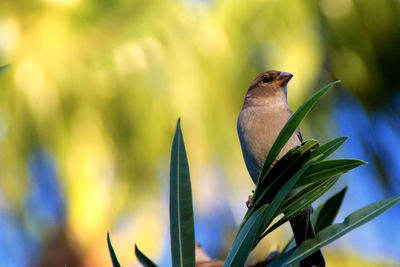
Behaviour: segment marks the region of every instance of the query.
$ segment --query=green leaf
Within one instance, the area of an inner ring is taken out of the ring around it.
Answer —
[[[109,233],[107,233],[107,239],[108,247],[110,255],[112,262],[113,267],[119,267],[122,265],[120,265],[116,255],[113,248],[110,240]]]
[[[338,181],[339,177],[333,177],[333,178],[322,181],[315,184],[312,184],[306,187],[295,194],[290,198],[282,206],[281,211],[288,210],[282,218],[277,222],[270,227],[260,238],[264,237],[283,224],[292,219],[296,216],[302,212],[308,207],[316,200],[324,194]]]
[[[268,154],[258,180],[259,183],[263,180],[271,165],[287,142],[296,130],[299,125],[304,118],[315,104],[332,86],[341,81],[336,81],[327,85],[323,88],[310,97],[304,104],[300,106],[287,122],[280,132],[274,143],[271,148]]]
[[[319,146],[318,140],[307,140],[300,145],[293,148],[286,153],[274,166],[268,174],[268,179],[266,179],[262,182],[257,184],[254,194],[252,198],[254,205],[246,213],[239,229],[240,230],[252,214],[261,206],[271,203],[273,199],[289,179],[294,176],[299,169],[309,160],[309,156],[311,151]]]
[[[336,138],[321,146],[315,150],[311,152],[310,158],[313,158],[318,157],[319,162],[320,161],[325,159],[340,147],[348,138],[347,136],[341,136],[343,137]]]
[[[157,265],[152,262],[149,258],[140,251],[136,244],[135,245],[135,254],[138,260],[143,266],[148,267],[157,267]]]
[[[232,248],[229,253],[224,263],[223,267],[238,266],[244,266],[249,254],[252,251],[254,242],[259,228],[259,225],[268,205],[265,205],[259,209],[253,214],[243,226],[239,232],[233,243]]]
[[[310,168],[305,172],[303,176],[295,186],[298,187],[315,182],[320,180],[329,178],[336,175],[344,173],[361,165],[366,164],[366,162],[361,160],[349,159],[335,159],[333,160],[329,160],[314,162]]]
[[[318,141],[310,139],[304,142],[301,146],[297,146],[293,148],[279,160],[267,175],[268,178],[257,184],[254,195],[253,200],[256,206],[265,204],[270,202],[280,189],[287,181],[291,177],[295,174],[295,173],[303,164],[309,160],[310,151],[318,147],[319,145]]]
[[[274,198],[271,203],[268,207],[260,223],[259,229],[256,241],[253,247],[255,247],[262,238],[262,234],[268,227],[275,217],[277,216],[279,208],[284,200],[305,171],[310,167],[311,163],[308,163],[299,170],[289,180],[279,191]]]
[[[6,64],[8,65],[0,66],[0,73],[4,71],[4,70],[10,66],[10,64]]]
[[[341,206],[345,195],[347,191],[347,185],[342,190],[338,192],[316,208],[313,214],[312,219],[313,224],[315,232],[318,232],[332,224],[337,215],[339,210]]]
[[[180,125],[180,118],[177,123],[177,124],[172,146],[170,173],[170,227],[171,243],[172,267],[195,266],[195,242],[194,233],[193,212],[191,187],[188,163]]]
[[[312,223],[314,225],[314,229],[316,233],[328,226],[332,224],[340,208],[345,194],[347,190],[347,186],[342,189],[342,190],[331,197],[323,203],[318,206],[314,211],[311,217]],[[284,247],[281,251],[281,255],[288,249],[293,248],[296,244],[293,236]]]
[[[342,223],[333,224],[318,232],[314,238],[305,241],[301,244],[292,249],[280,256],[267,266],[271,267],[286,266],[296,263],[310,255],[322,247],[330,243],[356,228],[368,222],[400,202],[400,196],[396,196],[375,203],[360,209],[348,215]]]
[[[255,191],[252,197],[253,202],[253,206],[248,209],[242,221],[238,231],[239,232],[246,222],[255,212],[259,208],[264,205],[269,203],[266,197],[272,198],[276,195],[279,190],[283,185],[278,184],[277,181],[284,182],[283,179],[286,177],[292,177],[288,174],[288,170],[292,168],[296,170],[301,164],[294,165],[298,160],[301,156],[300,152],[298,151],[298,147],[292,149],[281,158],[272,169],[268,174],[271,178],[270,184],[260,183],[257,184]],[[270,192],[273,185],[275,189],[274,192]]]

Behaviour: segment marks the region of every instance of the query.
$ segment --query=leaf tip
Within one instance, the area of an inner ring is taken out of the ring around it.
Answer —
[[[179,116],[176,124],[176,130],[181,129],[181,119]]]
[[[179,116],[176,124],[175,133],[182,131],[181,130],[181,119]]]
[[[334,81],[330,83],[325,87],[324,88],[326,91],[333,87],[335,85],[341,82],[341,80],[338,80]]]
[[[135,255],[139,256],[137,255],[141,254],[141,252],[136,243],[135,244]]]

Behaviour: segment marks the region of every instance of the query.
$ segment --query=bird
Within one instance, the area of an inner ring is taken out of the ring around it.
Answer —
[[[245,96],[244,102],[237,121],[237,130],[244,160],[248,171],[254,183],[257,184],[258,177],[268,153],[279,133],[285,124],[293,114],[287,103],[287,85],[293,76],[291,73],[273,70],[270,70],[259,75],[250,85]],[[305,211],[298,215],[290,221],[296,244],[300,244],[305,240],[315,236],[314,230],[310,218],[313,211],[310,205]],[[288,152],[292,148],[301,144],[304,140],[298,127],[278,155],[276,160],[278,160]],[[325,266],[325,261],[321,251],[318,250],[300,262],[300,267]]]

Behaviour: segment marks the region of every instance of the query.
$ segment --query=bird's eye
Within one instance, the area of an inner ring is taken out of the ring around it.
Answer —
[[[265,75],[262,79],[263,84],[264,83],[268,83],[271,82],[271,78],[266,76]]]

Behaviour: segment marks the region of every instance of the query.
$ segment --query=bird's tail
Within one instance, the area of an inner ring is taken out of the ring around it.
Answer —
[[[312,238],[315,236],[314,230],[311,221],[310,216],[312,212],[312,208],[311,206],[305,210],[305,211],[294,218],[290,222],[295,238],[296,244],[300,244],[305,240]],[[325,267],[325,261],[323,256],[321,250],[318,250],[300,262],[300,267],[310,267],[314,266]]]

